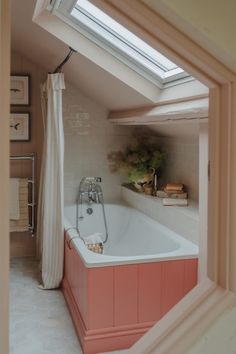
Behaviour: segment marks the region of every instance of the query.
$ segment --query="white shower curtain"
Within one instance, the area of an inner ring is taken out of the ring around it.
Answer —
[[[63,276],[63,261],[64,251],[63,228],[64,188],[63,166],[64,162],[64,140],[62,110],[62,91],[65,87],[64,80],[64,76],[61,72],[54,74],[49,74],[46,82],[43,86],[42,95],[42,109],[44,121],[45,132],[39,194],[38,219],[38,236],[41,256],[42,278],[42,289],[53,289],[59,287]]]

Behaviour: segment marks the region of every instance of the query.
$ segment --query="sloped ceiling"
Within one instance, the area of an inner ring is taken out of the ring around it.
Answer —
[[[77,52],[65,66],[63,70],[67,80],[78,88],[87,95],[107,108],[112,110],[117,109],[125,109],[137,106],[147,105],[151,103],[148,99],[129,87],[113,76]],[[68,46],[40,27],[36,24],[32,22],[32,18],[36,1],[34,0],[11,0],[12,22],[12,50],[19,53],[36,64],[42,67],[47,71],[53,71],[64,58],[68,52]]]
[[[154,103],[145,97],[125,84],[117,78],[100,67],[79,53],[78,53],[73,55],[69,62],[65,66],[63,70],[66,78],[70,83],[77,87],[88,96],[104,106],[110,110],[123,110],[138,107],[147,106]],[[29,60],[45,69],[45,72],[52,72],[64,58],[68,52],[68,46],[32,21],[36,0],[11,0],[12,10],[12,50],[24,56]],[[173,136],[198,136],[198,123],[194,124],[176,125],[163,125],[160,127],[150,126],[151,129],[162,135]]]
[[[235,19],[236,7],[236,0],[229,0],[225,1],[221,0],[216,1],[208,0],[140,0],[143,2],[155,11],[160,14],[177,28],[183,32],[188,34],[192,39],[215,57],[233,71],[236,72],[236,48],[235,43],[236,23]]]

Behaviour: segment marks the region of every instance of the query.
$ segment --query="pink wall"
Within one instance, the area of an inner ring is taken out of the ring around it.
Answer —
[[[19,75],[24,74],[30,75],[30,106],[25,107],[23,106],[11,106],[11,112],[14,113],[26,112],[30,113],[30,122],[31,137],[30,141],[24,142],[10,142],[10,149],[11,155],[27,154],[36,153],[36,203],[38,193],[43,143],[43,128],[40,93],[40,84],[44,82],[47,74],[45,70],[33,63],[25,57],[15,52],[11,52],[11,73]],[[11,257],[25,257],[29,256],[31,257],[36,255],[36,237],[31,237],[30,232],[14,232],[10,234],[10,251]],[[11,161],[10,170],[11,177],[31,177],[31,166],[29,162],[21,161]]]
[[[162,317],[197,284],[197,259],[193,259],[115,266],[91,268],[85,267],[75,249],[69,247],[67,240],[65,246],[65,268],[63,284],[63,290],[85,354],[90,354],[118,349],[128,348],[136,341],[156,322]]]

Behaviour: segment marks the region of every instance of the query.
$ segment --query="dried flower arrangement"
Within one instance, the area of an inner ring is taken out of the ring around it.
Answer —
[[[154,175],[158,173],[163,161],[165,158],[165,153],[161,150],[159,145],[150,141],[147,137],[139,137],[134,140],[131,144],[126,147],[125,151],[115,151],[108,154],[108,160],[110,163],[110,168],[111,172],[121,171],[126,173],[127,177],[126,183],[130,183],[134,185],[137,190],[143,191],[143,186],[146,184],[153,184],[154,179]]]

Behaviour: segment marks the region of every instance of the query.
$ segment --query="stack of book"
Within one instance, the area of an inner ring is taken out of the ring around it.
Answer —
[[[163,198],[163,205],[168,206],[187,206],[188,204],[188,198],[187,194],[184,189],[184,185],[180,183],[170,183],[165,186],[163,190],[157,190],[156,195],[157,197],[162,198]]]

